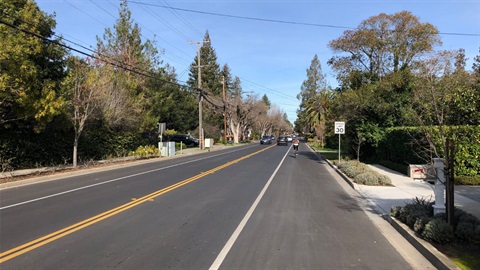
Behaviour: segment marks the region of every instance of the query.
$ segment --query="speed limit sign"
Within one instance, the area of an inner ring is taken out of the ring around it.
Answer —
[[[345,122],[335,122],[335,134],[345,134]]]

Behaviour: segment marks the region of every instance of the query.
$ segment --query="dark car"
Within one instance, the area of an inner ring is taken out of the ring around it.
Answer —
[[[199,142],[198,139],[191,137],[193,136],[182,134],[175,134],[177,135],[172,135],[168,137],[167,136],[167,141],[179,142],[183,142],[185,145],[190,146],[195,146],[193,147],[199,146]]]
[[[272,142],[271,137],[266,135],[262,136],[262,137],[260,141],[260,144],[271,144]]]
[[[288,145],[288,141],[286,136],[279,136],[277,139],[277,145]]]

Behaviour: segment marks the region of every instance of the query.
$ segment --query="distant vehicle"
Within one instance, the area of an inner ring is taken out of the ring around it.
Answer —
[[[199,146],[199,140],[195,138],[194,139],[191,135],[183,134],[176,134],[174,135],[169,136],[165,139],[168,141],[178,142],[182,142],[187,146],[192,146],[194,147]]]
[[[287,137],[285,136],[279,136],[277,140],[277,145],[288,145]]]
[[[262,137],[260,141],[260,144],[271,144],[272,142],[271,137],[267,135],[266,135],[262,136]]]
[[[287,136],[287,140],[288,142],[292,142],[293,141],[292,136]]]
[[[276,137],[272,135],[271,138],[272,141],[277,139],[276,138]]]

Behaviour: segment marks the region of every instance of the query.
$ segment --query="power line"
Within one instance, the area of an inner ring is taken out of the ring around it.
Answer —
[[[112,17],[116,20],[118,20],[118,18],[109,12],[98,4],[91,0],[88,0],[91,2],[96,6],[106,13]],[[177,58],[177,62],[179,60],[184,61],[183,64],[187,64],[188,62],[189,61],[180,56],[170,51],[168,53]],[[179,49],[177,47],[170,43],[166,40],[160,37],[158,37],[166,43],[168,44],[182,53],[188,56],[191,56]],[[145,29],[149,31],[156,36],[154,31],[153,31],[144,25],[140,24],[138,25],[140,25]],[[140,34],[143,38],[148,40],[148,38],[144,36],[144,35],[140,33]],[[167,49],[163,48],[165,51],[166,53],[166,50]],[[170,59],[174,61],[176,60]]]
[[[176,8],[174,7],[147,3],[135,1],[128,1],[134,3],[141,5],[153,6],[163,8],[176,10],[186,12],[223,17],[233,18],[237,19],[250,20],[265,22],[288,24],[301,25],[307,26],[326,27],[332,28],[351,29],[356,29],[353,27],[339,26],[333,25],[319,24],[300,22],[280,20],[260,18],[235,15],[226,14],[209,12],[180,8]]]
[[[248,20],[264,22],[277,23],[295,25],[309,26],[318,27],[328,28],[345,29],[356,30],[358,27],[353,27],[336,25],[322,24],[301,22],[271,19],[243,16],[211,12],[195,10],[180,8],[176,8],[174,7],[147,3],[135,1],[128,1],[131,3],[142,5],[151,6],[175,10],[192,13],[215,16],[231,18],[244,20]],[[443,35],[468,36],[480,36],[480,34],[466,33],[442,32],[437,33]]]
[[[244,78],[240,78],[239,76],[239,78],[242,82],[246,82],[260,89],[278,96],[285,99],[293,100],[297,101],[297,99],[296,98],[285,94],[279,91],[263,86],[248,80]]]
[[[177,12],[175,10],[171,9],[168,10],[179,19],[188,27],[194,32],[200,36],[201,37],[203,36],[201,32],[197,29]],[[162,0],[167,6],[171,7],[166,0]]]
[[[62,43],[56,40],[53,40],[36,33],[23,29],[22,29],[17,26],[5,21],[0,18],[0,23],[29,35],[30,35],[43,40],[49,43],[54,44],[78,53],[85,56],[101,61],[112,66],[120,68],[124,70],[129,71],[138,75],[150,78],[163,83],[172,84],[181,87],[185,87],[198,90],[196,91],[203,91],[200,89],[191,87],[187,85],[183,85],[178,83],[160,79],[152,74],[148,74],[143,72],[149,72],[136,68],[137,69],[126,67],[124,66],[128,64],[126,64],[116,60],[113,60],[118,63],[112,62],[77,49]]]

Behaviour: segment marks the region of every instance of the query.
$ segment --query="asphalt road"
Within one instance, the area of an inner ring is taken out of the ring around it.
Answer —
[[[328,165],[322,162],[305,145],[301,145],[298,157],[293,159],[289,147],[255,144],[226,150],[144,164],[7,189],[0,190],[0,266],[1,270],[14,269],[258,269],[414,269],[385,235],[328,169]]]

